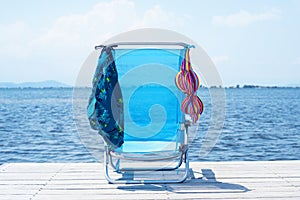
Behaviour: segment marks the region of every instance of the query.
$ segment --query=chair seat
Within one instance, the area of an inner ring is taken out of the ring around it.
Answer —
[[[185,150],[185,148],[182,148],[178,143],[171,141],[126,141],[121,147],[114,150],[110,151],[110,154],[115,157],[132,160],[145,161],[150,161],[161,160],[177,158],[181,156]]]

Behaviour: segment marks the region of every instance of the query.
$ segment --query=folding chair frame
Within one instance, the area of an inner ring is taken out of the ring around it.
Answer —
[[[105,176],[109,183],[128,184],[142,184],[146,183],[151,184],[179,183],[184,182],[188,178],[189,174],[188,146],[186,140],[188,132],[188,126],[191,124],[188,122],[184,122],[182,130],[184,133],[184,141],[181,145],[178,152],[165,157],[159,157],[159,151],[156,157],[147,156],[147,154],[138,154],[144,156],[141,158],[133,157],[129,157],[125,155],[116,155],[115,152],[106,146],[105,147],[104,157],[105,163],[104,167],[105,172]],[[115,173],[122,174],[127,172],[140,171],[149,171],[153,172],[158,171],[173,171],[179,170],[182,165],[184,162],[184,172],[183,176],[177,179],[165,179],[161,180],[153,179],[154,180],[148,179],[135,180],[127,179],[128,180],[120,179],[114,179],[108,175],[111,167]],[[120,168],[119,165],[121,160],[129,160],[143,162],[143,161],[152,162],[171,160],[176,158],[178,159],[177,164],[172,167],[165,167],[149,168],[145,167],[133,168]],[[189,45],[185,43],[175,42],[120,42],[111,44],[105,46],[116,47],[120,45],[142,45],[155,46],[159,45],[168,46],[180,46],[186,48],[194,48],[194,45]],[[94,46],[96,50],[104,47],[105,45]],[[117,159],[116,163],[113,162],[113,158]]]

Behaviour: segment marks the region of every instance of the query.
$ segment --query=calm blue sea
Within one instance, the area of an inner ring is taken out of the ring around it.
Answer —
[[[0,163],[13,162],[96,162],[97,160],[81,142],[78,132],[87,130],[89,126],[76,127],[73,117],[72,104],[73,89],[55,89],[0,89]],[[247,160],[300,160],[300,88],[245,88],[243,89],[226,89],[226,119],[222,133],[216,145],[210,153],[201,160],[218,161]],[[202,139],[208,127],[208,122],[210,118],[210,110],[207,106],[200,122],[201,126],[191,147],[191,160],[197,160]],[[82,102],[84,110],[90,90],[86,89],[81,89],[82,94],[73,101]],[[207,89],[201,89],[200,93],[205,105],[209,106],[209,94]],[[75,117],[85,120],[85,113],[83,109],[82,116]],[[102,146],[99,142],[99,152],[101,153]],[[98,148],[96,143],[93,148]]]

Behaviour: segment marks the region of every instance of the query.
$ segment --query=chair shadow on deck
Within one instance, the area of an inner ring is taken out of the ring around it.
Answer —
[[[201,169],[201,172],[194,171],[190,168],[189,174],[189,178],[186,182],[182,183],[174,184],[155,184],[133,185],[126,185],[118,186],[117,189],[129,191],[145,190],[148,191],[166,191],[174,193],[182,193],[180,194],[189,193],[242,193],[250,191],[249,189],[242,185],[238,184],[221,182],[216,180],[215,173],[210,169]],[[203,176],[195,179],[195,174],[200,174]]]

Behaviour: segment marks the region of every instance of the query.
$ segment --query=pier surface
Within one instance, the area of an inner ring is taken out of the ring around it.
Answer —
[[[127,185],[108,184],[104,177],[103,166],[98,163],[11,163],[0,165],[0,200],[64,200],[87,200],[103,199],[107,200],[128,199],[228,199],[300,199],[300,161],[243,161],[241,162],[194,162],[190,163],[190,177],[186,182],[179,184],[155,184]]]

